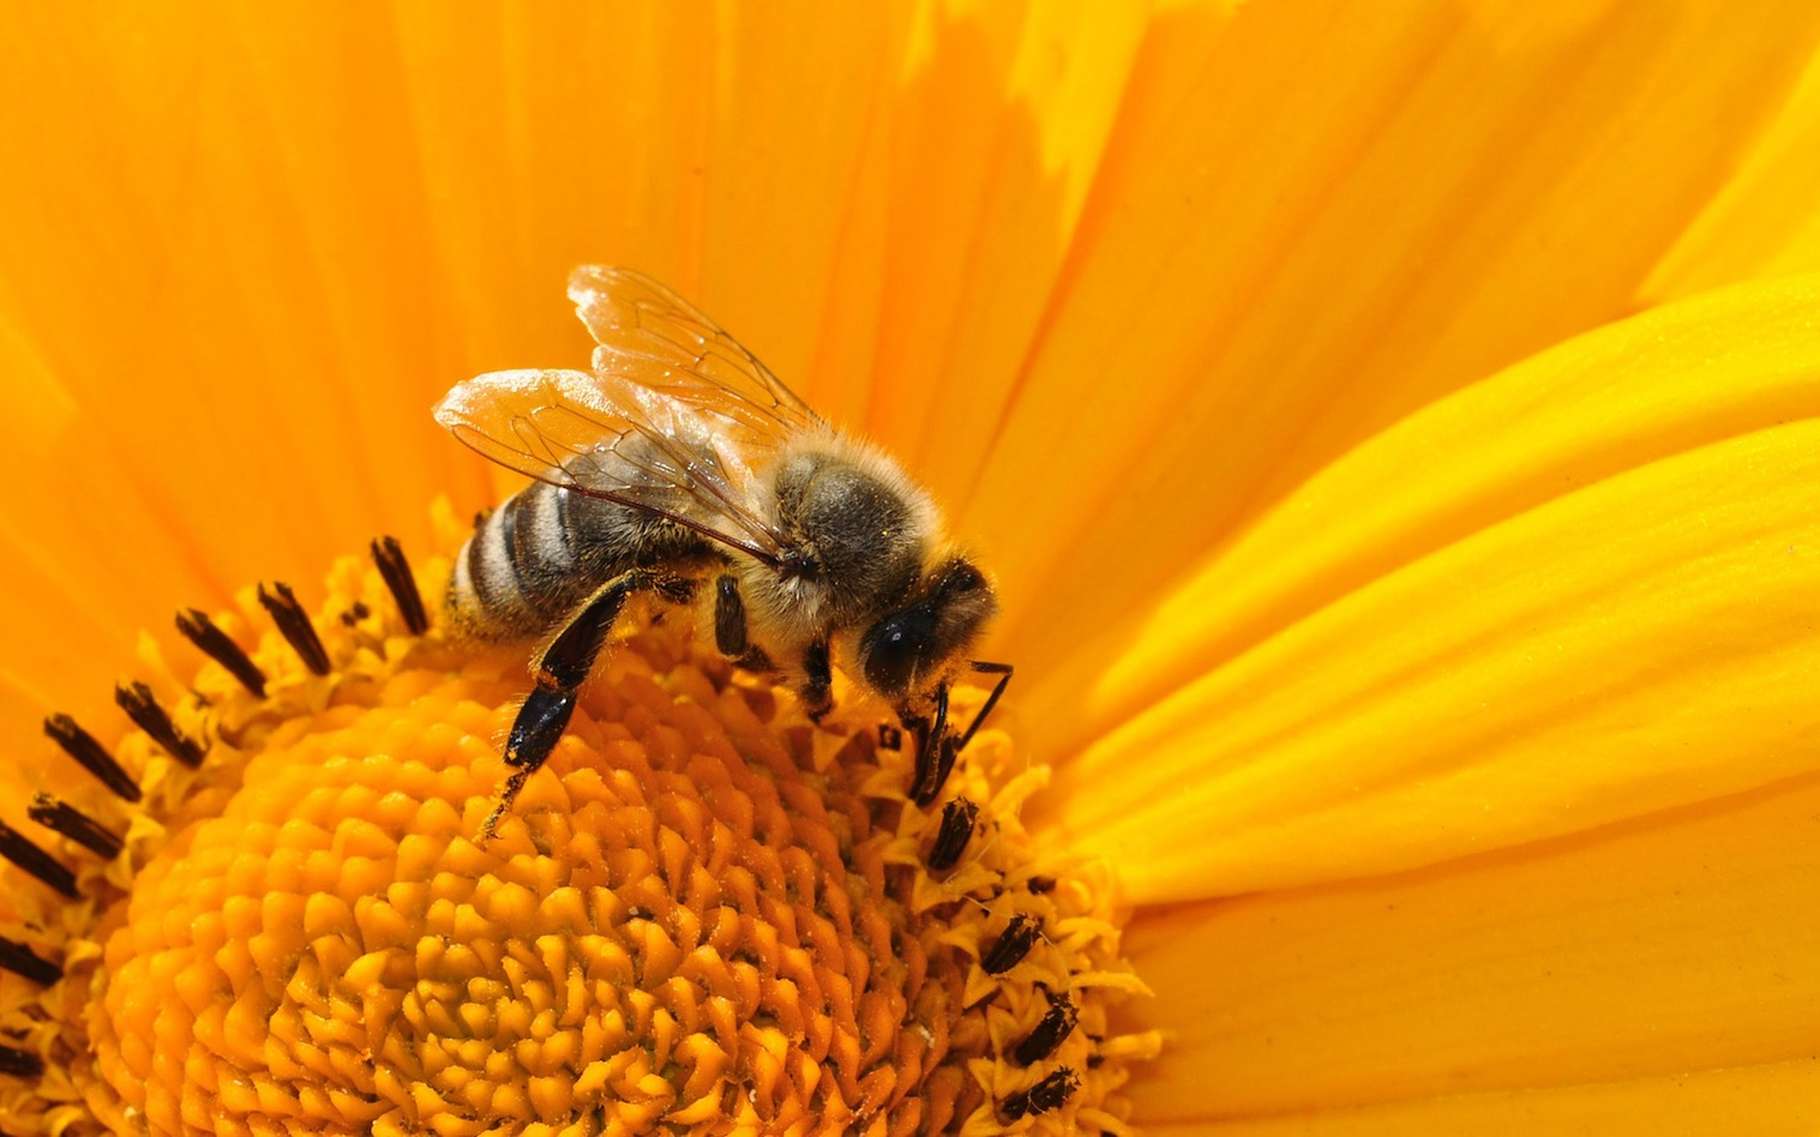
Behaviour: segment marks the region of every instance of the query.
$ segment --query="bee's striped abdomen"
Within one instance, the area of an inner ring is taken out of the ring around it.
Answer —
[[[451,579],[449,603],[458,620],[471,631],[502,639],[540,633],[568,610],[590,585],[580,571],[569,491],[538,481],[510,498],[479,524],[458,556]]]
[[[478,526],[456,559],[447,601],[457,623],[471,633],[495,639],[533,638],[551,628],[600,585],[632,566],[700,555],[707,548],[698,536],[648,512],[538,481],[507,500]]]

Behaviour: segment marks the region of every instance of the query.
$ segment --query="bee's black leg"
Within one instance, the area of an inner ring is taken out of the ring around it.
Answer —
[[[964,732],[957,737],[946,737],[947,689],[945,685],[937,688],[936,722],[932,729],[919,720],[917,724],[919,746],[912,798],[919,806],[927,807],[933,804],[947,780],[959,755],[979,730],[1002,696],[1012,677],[1013,664],[972,660],[971,668],[981,674],[996,674],[998,678],[987,698]]]
[[[947,682],[937,684],[934,693],[934,712],[932,721],[918,719],[913,723],[917,745],[910,797],[921,807],[932,803],[945,779],[942,758],[949,742],[946,730],[949,706],[949,690]]]
[[[721,654],[730,659],[738,660],[745,655],[749,647],[747,616],[736,576],[724,574],[717,579],[714,624],[716,645]]]
[[[1014,666],[1008,663],[971,660],[971,667],[976,673],[995,674],[999,676],[988,696],[966,730],[959,739],[954,748],[956,753],[965,748],[984,723],[1002,696],[1012,678]]]
[[[805,652],[802,663],[805,674],[805,681],[800,693],[809,717],[817,722],[832,709],[831,685],[832,677],[829,640],[825,636],[811,643]]]
[[[483,827],[483,835],[490,836],[499,820],[507,812],[524,782],[542,766],[565,730],[575,708],[578,690],[587,678],[629,595],[664,585],[650,570],[634,569],[609,581],[573,610],[552,640],[534,657],[531,668],[535,684],[520,709],[508,737],[503,758],[514,769],[501,793],[501,801]]]

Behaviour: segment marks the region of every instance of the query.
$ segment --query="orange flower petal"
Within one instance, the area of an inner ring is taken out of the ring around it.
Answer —
[[[1138,900],[1184,899],[1407,868],[1748,788],[1812,767],[1820,723],[1809,680],[1820,660],[1811,631],[1820,614],[1820,417],[1820,280],[1753,286],[1648,314],[1567,344],[1431,407],[1365,444],[1307,483],[1222,557],[1162,602],[1137,639],[1097,682],[1079,668],[1038,698],[1090,721],[1136,712],[1058,771],[1057,818],[1084,848],[1114,854]],[[1184,685],[1146,706],[1173,679]]]
[[[1808,1137],[1813,1131],[1812,1119],[1820,1113],[1820,1060],[1801,1059],[1780,1063],[1604,1083],[1453,1096],[1356,1109],[1323,1111],[1259,1120],[1146,1125],[1146,1137],[1435,1137],[1446,1134],[1470,1134],[1481,1137],[1547,1134],[1551,1137],[1696,1137],[1708,1134],[1748,1134],[1752,1137]]]
[[[1138,917],[1127,939],[1135,966],[1167,997],[1144,1005],[1149,1023],[1175,1032],[1140,1107],[1152,1121],[1267,1117],[1468,1094],[1540,1090],[1540,1117],[1600,1107],[1602,1091],[1555,1088],[1595,1083],[1642,1082],[1624,1101],[1637,1102],[1690,1073],[1800,1060],[1768,1083],[1791,1088],[1780,1104],[1792,1112],[1819,1091],[1810,1062],[1820,1039],[1820,972],[1813,946],[1820,935],[1820,775],[1809,775],[1764,791],[1574,838],[1393,877],[1183,907]],[[1482,1117],[1512,1125],[1530,1099],[1517,1095],[1463,1103],[1398,1106],[1385,1117]],[[1716,1104],[1737,1088],[1721,1076],[1709,1086]],[[1354,1133],[1339,1117],[1308,1132]],[[1741,1127],[1666,1131],[1760,1132]],[[1440,1126],[1429,1132],[1475,1132]]]
[[[1641,288],[1642,296],[1653,303],[1748,279],[1801,274],[1820,270],[1820,163],[1820,57],[1810,61],[1802,80],[1773,124],[1753,148],[1746,162],[1689,228]]]
[[[1066,262],[1008,408],[968,402],[994,431],[956,425],[953,458],[983,471],[960,528],[988,540],[1011,603],[1002,652],[1044,666],[1077,646],[1083,627],[1142,617],[1157,591],[1313,472],[1413,409],[1539,349],[1634,310],[1638,285],[1718,190],[1780,107],[1814,50],[1820,7],[1794,2],[1741,20],[1734,5],[1615,1],[1592,4],[1443,3],[1349,8],[1298,2],[1243,5],[1231,19],[1194,5],[1162,13],[1152,24]]]

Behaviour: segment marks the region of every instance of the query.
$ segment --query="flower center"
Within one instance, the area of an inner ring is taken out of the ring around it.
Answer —
[[[409,569],[388,549],[377,572],[342,563],[314,620],[276,591],[261,594],[279,629],[249,652],[223,649],[189,684],[198,694],[164,709],[148,691],[114,760],[143,784],[146,798],[111,866],[86,853],[74,904],[29,881],[14,879],[15,907],[44,913],[29,953],[61,962],[62,980],[0,988],[0,1034],[46,1067],[41,1078],[0,1096],[0,1122],[145,1132],[597,1133],[948,1132],[989,1125],[1121,1131],[1126,1060],[1154,1051],[1154,1037],[1112,1035],[1108,1007],[1139,984],[1122,962],[1104,886],[1042,851],[1016,820],[1019,803],[1047,779],[1043,767],[1023,768],[1002,731],[981,732],[933,809],[907,801],[914,759],[896,732],[855,712],[811,723],[790,693],[693,651],[664,627],[645,627],[610,651],[568,732],[489,839],[480,835],[507,772],[498,750],[525,687],[524,652],[452,643],[411,609]],[[426,564],[422,595],[439,595],[447,560]],[[67,835],[57,863],[77,860]]]

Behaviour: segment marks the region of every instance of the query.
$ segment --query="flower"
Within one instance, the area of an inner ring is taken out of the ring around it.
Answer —
[[[1816,10],[1444,2],[1333,13],[1294,1],[1236,6],[772,9],[212,9],[17,13],[0,106],[16,156],[0,186],[0,396],[13,477],[6,516],[4,733],[21,758],[12,813],[60,769],[34,739],[48,710],[109,722],[109,684],[177,605],[226,610],[241,581],[312,575],[377,532],[429,549],[423,504],[447,492],[465,511],[508,488],[435,430],[425,409],[452,380],[495,367],[572,362],[580,346],[552,292],[572,264],[605,258],[644,267],[702,303],[819,407],[899,453],[990,556],[1008,604],[994,651],[1021,666],[1010,722],[1021,749],[1055,760],[1056,780],[1026,815],[1033,831],[1113,863],[1136,913],[1125,946],[1160,998],[1133,1013],[1173,1037],[1131,1090],[1137,1122],[1158,1133],[1791,1130],[1816,1107],[1814,737],[1816,300]]]

